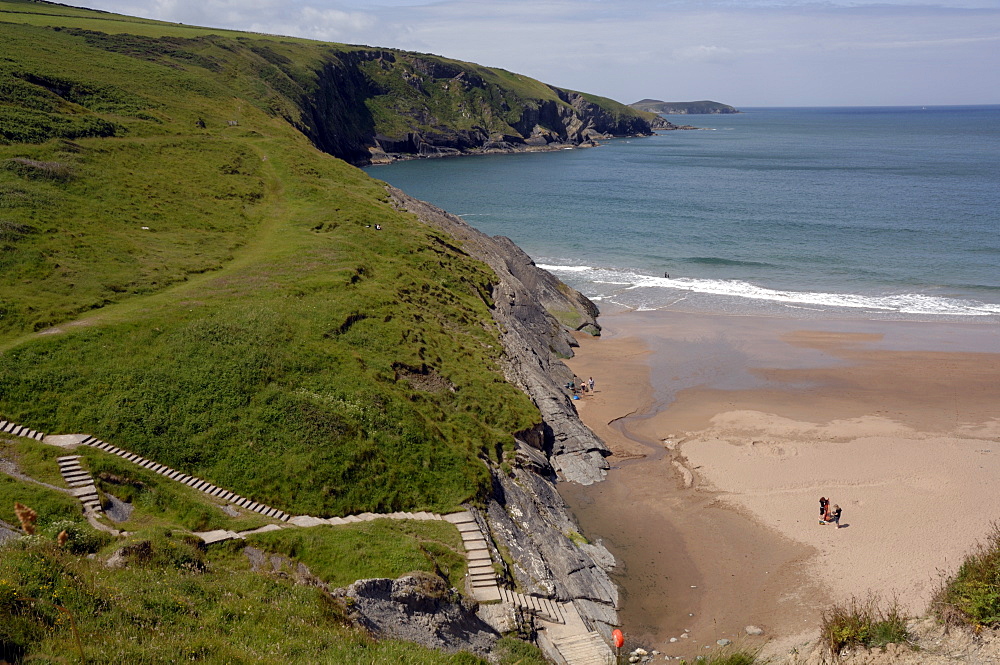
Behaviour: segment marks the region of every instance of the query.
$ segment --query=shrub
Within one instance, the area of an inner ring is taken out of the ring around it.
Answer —
[[[995,522],[985,541],[980,542],[959,568],[955,575],[943,581],[932,602],[932,609],[937,617],[949,625],[967,625],[978,631],[984,628],[1000,626],[1000,523]]]
[[[548,662],[538,647],[511,636],[501,638],[496,644],[493,653],[500,663],[504,665],[544,665]]]
[[[836,655],[851,646],[872,647],[883,647],[890,643],[899,643],[907,640],[908,634],[906,626],[908,618],[901,610],[895,598],[884,608],[878,595],[870,595],[865,599],[852,598],[849,602],[835,605],[823,614],[822,621],[821,638],[832,654]]]
[[[66,532],[67,536],[65,549],[72,554],[86,554],[95,552],[111,542],[111,535],[96,530],[76,520],[62,519],[53,522],[46,527],[43,532],[45,536],[55,540],[61,532]]]

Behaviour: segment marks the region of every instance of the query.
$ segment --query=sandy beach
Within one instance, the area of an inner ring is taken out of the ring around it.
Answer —
[[[616,578],[622,589],[622,627],[630,640],[669,655],[693,656],[722,637],[746,643],[745,626],[759,626],[777,653],[816,634],[822,611],[833,603],[873,592],[897,599],[908,612],[923,613],[943,571],[951,573],[995,518],[991,510],[1000,469],[1000,332],[989,326],[935,323],[812,321],[657,312],[624,312],[602,317],[602,338],[581,337],[577,356],[567,362],[580,377],[594,377],[598,388],[577,403],[583,420],[613,448],[608,480],[587,488],[563,484],[560,488],[589,538],[602,540],[621,561]],[[818,523],[819,496],[829,497],[844,510],[840,527]]]

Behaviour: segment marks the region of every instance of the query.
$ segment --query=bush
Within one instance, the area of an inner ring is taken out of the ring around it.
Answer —
[[[52,522],[43,530],[43,534],[55,541],[61,532],[65,531],[67,535],[65,549],[72,554],[86,554],[95,552],[111,542],[111,535],[96,530],[86,525],[74,520],[63,519]]]
[[[498,658],[498,662],[504,665],[544,665],[548,662],[538,647],[511,636],[507,636],[500,639],[495,645],[493,654]]]
[[[985,542],[979,543],[971,554],[964,561],[954,576],[945,580],[932,601],[932,609],[936,616],[949,625],[967,625],[978,631],[984,628],[1000,626],[1000,523],[995,522]]]
[[[905,642],[909,638],[906,626],[908,619],[894,598],[886,608],[882,606],[881,599],[874,594],[863,600],[852,598],[849,602],[835,605],[824,613],[822,620],[821,638],[833,655],[840,654],[846,647],[857,646],[868,648],[875,647],[883,647],[888,644]]]

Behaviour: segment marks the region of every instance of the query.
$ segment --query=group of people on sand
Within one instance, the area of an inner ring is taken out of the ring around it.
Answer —
[[[820,497],[819,524],[824,525],[834,523],[840,528],[840,521],[842,510],[838,505],[834,504],[831,506],[830,500],[825,497]]]
[[[581,381],[578,387],[575,383],[571,382],[566,384],[566,388],[571,390],[575,400],[578,394],[585,394],[588,392],[592,393],[595,392],[595,382],[592,376],[586,381]]]

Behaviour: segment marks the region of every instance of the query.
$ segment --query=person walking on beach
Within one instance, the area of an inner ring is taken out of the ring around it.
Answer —
[[[825,497],[820,497],[819,502],[820,506],[819,511],[819,522],[821,525],[827,523],[829,515],[828,516],[829,508],[829,500]]]
[[[589,386],[589,390],[592,394],[594,392],[595,382],[593,378],[594,377],[590,377],[588,381]]]

